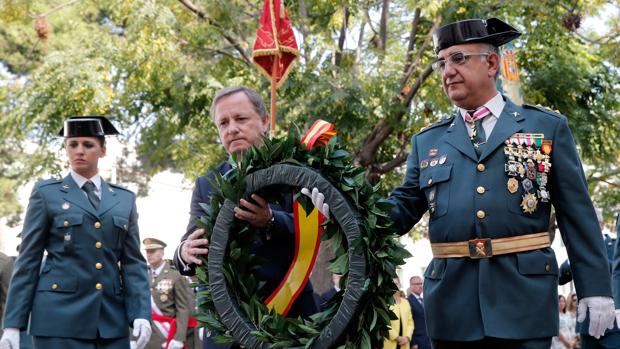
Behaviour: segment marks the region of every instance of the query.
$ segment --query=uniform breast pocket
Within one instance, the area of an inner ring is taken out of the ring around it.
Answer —
[[[116,233],[117,242],[116,240],[115,244],[117,249],[122,249],[124,243],[128,232],[128,225],[129,223],[127,218],[120,216],[113,216],[113,221]]]
[[[426,195],[431,221],[444,215],[448,212],[450,195],[450,181],[452,165],[451,164],[437,167],[431,167],[423,170],[420,176],[420,187]]]
[[[55,233],[59,235],[63,242],[63,250],[66,252],[73,252],[76,246],[75,239],[75,232],[82,226],[83,220],[83,214],[77,213],[71,214],[65,214],[54,217],[54,223]]]

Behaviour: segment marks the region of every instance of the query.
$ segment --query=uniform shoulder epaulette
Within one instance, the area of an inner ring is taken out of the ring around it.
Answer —
[[[123,186],[116,184],[112,183],[108,183],[109,186],[114,188],[117,189],[123,190],[128,192],[133,193],[132,191]]]
[[[559,111],[555,110],[548,109],[540,105],[523,104],[524,109],[525,108],[534,109],[553,116],[557,117],[561,117],[562,115]]]
[[[421,129],[418,133],[419,134],[423,133],[434,128],[444,125],[452,121],[454,117],[454,115],[446,117],[445,117],[441,119],[441,120],[437,122],[426,126]]]
[[[41,178],[37,181],[36,185],[39,187],[47,186],[48,185],[62,182],[62,178],[60,177],[53,177],[51,178],[45,179]]]

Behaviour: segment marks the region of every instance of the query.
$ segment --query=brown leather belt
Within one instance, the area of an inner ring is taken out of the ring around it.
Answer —
[[[473,259],[488,258],[493,256],[534,250],[549,247],[551,243],[549,232],[544,232],[511,237],[494,239],[487,238],[477,239],[461,242],[435,243],[430,243],[434,258],[451,258],[468,257]]]

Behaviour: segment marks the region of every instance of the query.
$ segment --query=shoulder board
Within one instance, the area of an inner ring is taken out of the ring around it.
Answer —
[[[418,133],[419,134],[420,134],[429,130],[446,124],[451,122],[454,118],[454,115],[450,115],[452,116],[445,117],[443,118],[439,121],[433,124],[428,125],[422,128]]]
[[[173,270],[177,271],[177,269],[174,263],[171,259],[165,259],[166,263],[167,262],[170,269]]]
[[[122,190],[133,194],[134,193],[130,190],[124,187],[117,184],[109,183],[108,181],[108,185],[113,188]]]
[[[44,179],[39,179],[39,181],[35,184],[39,187],[41,187],[62,182],[62,178],[58,177],[52,177],[54,178]]]
[[[539,111],[553,116],[560,117],[561,115],[561,113],[560,112],[556,110],[555,111],[542,107],[544,106],[538,105],[523,104],[522,106],[527,109],[534,109]]]

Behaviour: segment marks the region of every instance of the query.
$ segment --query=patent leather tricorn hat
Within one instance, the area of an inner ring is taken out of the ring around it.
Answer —
[[[114,126],[105,116],[74,116],[65,121],[63,126],[58,135],[66,138],[75,137],[100,137],[108,135],[116,135],[120,133],[118,131]]]
[[[455,22],[444,25],[436,30],[433,34],[433,41],[435,53],[452,46],[461,44],[474,43],[488,43],[498,47],[513,40],[521,35],[521,32],[507,23],[497,18],[491,18],[487,19],[474,19]]]

